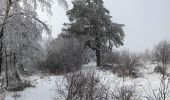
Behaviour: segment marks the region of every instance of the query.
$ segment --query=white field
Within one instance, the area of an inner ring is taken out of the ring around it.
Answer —
[[[55,87],[56,81],[59,85],[61,83],[63,83],[64,84],[63,80],[63,76],[44,76],[44,77],[36,75],[37,76],[33,76],[29,77],[29,79],[36,87],[27,88],[23,91],[21,92],[17,92],[20,96],[16,99],[18,100],[54,100],[53,96],[54,97],[57,96],[55,89],[56,89],[56,85]],[[143,75],[144,76],[139,78],[133,79],[129,77],[126,77],[124,83],[126,85],[130,85],[135,86],[136,93],[135,95],[143,100],[147,100],[145,99],[146,93],[153,95],[152,94],[152,89],[156,92],[159,88],[161,75],[157,73],[154,72],[154,68],[156,65],[157,64],[146,63],[145,66],[140,68],[140,71]],[[123,81],[123,79],[114,74],[113,75],[110,71],[106,71],[100,70],[97,68],[96,69],[96,64],[93,62],[83,66],[82,70],[94,70],[99,77],[100,77],[100,82],[105,85],[109,87],[110,90],[114,91],[115,89],[115,87],[119,87],[122,85]],[[16,93],[11,92],[8,92],[7,91],[5,100],[15,100],[15,98],[12,96]],[[170,100],[170,97],[170,96],[168,96],[169,99],[166,100]],[[62,86],[62,84],[61,84],[61,88]]]

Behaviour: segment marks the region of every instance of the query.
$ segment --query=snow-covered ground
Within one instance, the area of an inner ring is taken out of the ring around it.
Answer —
[[[20,92],[17,93],[18,94],[21,95],[16,99],[18,100],[53,100],[53,96],[54,98],[56,94],[55,87],[56,82],[60,82],[60,84],[63,80],[63,76],[43,76],[45,77],[39,76],[32,76],[28,79],[30,79],[35,86],[36,87],[26,88],[24,91]],[[132,85],[135,86],[136,90],[136,93],[138,97],[142,98],[142,100],[146,100],[144,98],[145,95],[146,97],[146,92],[148,93],[152,93],[152,88],[155,92],[159,87],[160,83],[160,74],[154,72],[154,67],[156,66],[155,64],[147,63],[146,62],[145,67],[140,67],[140,71],[143,75],[144,76],[139,78],[133,79],[127,76],[125,79],[124,84],[128,85]],[[97,68],[96,69],[96,64],[93,62],[83,66],[82,70],[94,70],[99,77],[100,78],[100,82],[105,85],[110,87],[110,90],[114,90],[116,86],[121,86],[123,82],[122,83],[123,79],[114,74],[113,75],[110,71],[106,71],[100,70]],[[7,92],[9,93],[6,93],[6,97],[5,100],[15,100],[15,98],[13,96],[15,93],[11,92]],[[169,95],[169,100],[170,100],[170,96]]]

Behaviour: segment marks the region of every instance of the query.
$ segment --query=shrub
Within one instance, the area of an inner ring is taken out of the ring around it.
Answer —
[[[117,87],[116,89],[112,94],[112,100],[135,100],[135,87],[133,86],[120,86],[122,87]]]
[[[51,42],[47,48],[47,55],[45,60],[41,62],[39,62],[38,67],[43,71],[58,74],[66,73],[74,70],[78,70],[84,62],[83,60],[85,60],[82,58],[85,58],[85,55],[83,55],[84,51],[83,53],[84,48],[83,47],[83,43],[77,40],[78,39],[70,38],[67,39],[60,37]]]
[[[158,45],[155,46],[154,50],[154,54],[155,58],[154,58],[157,62],[159,65],[160,63],[162,68],[158,67],[160,68],[156,67],[159,68],[155,70],[160,70],[162,75],[168,74],[166,73],[167,69],[167,66],[170,60],[170,43],[168,41],[164,40],[165,41],[161,41]]]
[[[127,50],[124,50],[120,52],[115,51],[111,53],[106,53],[103,55],[103,59],[102,57],[104,64],[103,62],[103,67],[101,69],[107,70],[111,70],[113,73],[117,73],[118,75],[118,76],[122,77],[126,77],[128,76],[134,78],[141,77],[142,75],[139,71],[139,66],[143,66],[143,65],[140,61],[140,57],[136,54],[135,53],[131,53]]]
[[[122,77],[126,77],[129,76],[134,78],[142,76],[140,72],[139,71],[138,67],[143,65],[141,64],[143,63],[141,63],[139,58],[137,54],[131,53],[128,51],[122,51],[121,54],[121,56],[119,60],[120,64],[115,68],[119,68],[117,70],[118,76]]]
[[[30,81],[25,80],[19,84],[16,85],[12,87],[8,87],[7,90],[10,91],[16,92],[17,91],[23,91],[25,88],[30,87],[36,87],[32,85]]]
[[[158,67],[157,65],[154,69],[155,72],[163,74],[163,73],[167,73],[163,71],[167,71],[162,69],[164,68],[163,67],[158,65]]]
[[[56,84],[57,86],[57,95],[60,94],[60,97],[57,97],[54,99],[59,100],[57,99],[74,100],[108,100],[109,96],[108,94],[109,92],[108,88],[107,88],[103,85],[98,83],[100,82],[98,76],[97,77],[94,71],[87,72],[79,71],[80,72],[75,72],[68,74],[65,76],[66,84],[65,83],[64,89],[59,86],[61,85]]]

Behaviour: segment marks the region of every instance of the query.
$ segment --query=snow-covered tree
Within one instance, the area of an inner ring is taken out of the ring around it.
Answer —
[[[81,37],[85,42],[85,46],[87,46],[94,50],[95,50],[96,54],[97,64],[98,67],[101,66],[100,56],[101,50],[106,49],[111,51],[113,46],[119,47],[117,46],[123,45],[124,33],[123,29],[121,28],[125,25],[114,23],[112,22],[111,18],[112,18],[109,14],[109,10],[106,9],[103,4],[104,4],[103,0],[75,0],[71,3],[73,3],[73,8],[67,12],[70,22],[65,24],[66,28],[62,30],[65,32],[65,35],[71,35]]]
[[[31,19],[30,20],[35,22],[42,26],[45,31],[49,33],[50,31],[50,30],[47,25],[38,19],[35,10],[36,12],[36,8],[38,4],[38,1],[42,8],[44,4],[44,8],[50,13],[50,6],[51,8],[50,0],[46,1],[46,0],[11,0],[1,0],[0,3],[1,6],[0,7],[1,14],[0,21],[0,44],[1,42],[0,49],[0,70],[2,67],[3,56],[3,51],[5,43],[4,43],[5,41],[7,46],[9,47],[9,41],[8,41],[8,45],[7,42],[7,40],[9,40],[11,40],[11,43],[17,43],[13,41],[18,41],[16,37],[19,35],[15,33],[20,33],[25,29],[29,29],[24,21],[27,18]],[[12,47],[17,47],[13,45],[12,45]],[[32,31],[34,31],[33,29]],[[17,45],[19,44],[15,44]]]
[[[42,11],[46,11],[47,13],[51,14],[51,10],[52,0],[0,0],[0,74],[1,72],[3,57],[3,51],[4,45],[3,41],[5,37],[6,39],[7,34],[9,35],[8,37],[9,39],[9,36],[13,38],[12,36],[17,35],[16,32],[16,30],[18,34],[19,33],[23,32],[25,29],[30,31],[24,34],[36,33],[34,29],[32,30],[28,25],[32,26],[38,25],[38,27],[41,27],[41,31],[44,31],[40,33],[40,34],[44,32],[48,33],[49,35],[50,31],[49,27],[45,23],[38,19],[36,11],[38,6],[41,6],[42,10]],[[65,0],[56,0],[61,4],[63,4],[66,8],[67,6],[67,4]],[[29,20],[29,22],[33,23],[37,23],[33,25],[26,23],[25,22],[26,19],[28,23],[28,18]],[[30,34],[33,36],[35,36],[35,34],[34,35]],[[27,25],[25,24],[29,24]],[[10,34],[9,32],[10,30]]]
[[[9,78],[13,77],[16,78],[15,75],[19,76],[18,73],[18,69],[22,69],[26,68],[27,70],[33,68],[35,66],[33,66],[37,58],[37,56],[41,48],[39,41],[41,40],[42,27],[43,28],[40,23],[38,23],[30,18],[29,17],[17,16],[16,16],[11,19],[6,24],[4,28],[5,29],[4,32],[5,33],[3,37],[3,61],[6,63],[4,67],[6,68],[6,73],[9,73],[6,75],[10,77]],[[12,81],[8,82],[11,83],[11,82]],[[21,73],[21,70],[20,71]]]

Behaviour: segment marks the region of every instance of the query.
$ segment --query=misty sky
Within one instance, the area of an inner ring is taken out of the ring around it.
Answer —
[[[152,48],[155,45],[160,41],[166,39],[166,40],[170,40],[170,0],[104,0],[104,4],[106,8],[110,10],[110,14],[113,18],[112,17],[113,22],[119,23],[121,24],[125,24],[124,30],[126,35],[125,38],[124,42],[124,46],[120,48],[126,48],[132,51],[140,52],[148,48]],[[40,11],[39,16],[43,21],[45,21],[50,25],[52,26],[52,36],[55,37],[61,32],[62,25],[64,22],[68,22],[67,17],[65,14],[65,10],[57,4],[54,4],[52,10],[53,14],[54,15],[50,17]],[[69,1],[69,6],[71,9],[71,4]]]

